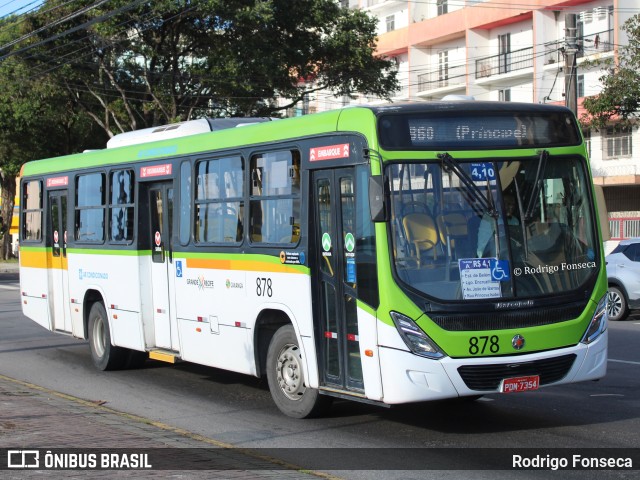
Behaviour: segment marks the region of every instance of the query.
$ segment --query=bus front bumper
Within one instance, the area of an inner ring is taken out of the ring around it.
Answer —
[[[542,383],[541,387],[599,379],[606,374],[607,358],[608,330],[589,345],[580,343],[570,347],[526,355],[473,358],[446,358],[434,360],[419,356],[407,351],[381,346],[379,350],[384,404],[395,404],[499,393],[501,380],[523,376],[523,372],[540,375]],[[474,371],[481,376],[487,374],[494,376],[494,387],[479,390],[473,381]],[[546,384],[544,378],[549,378],[546,370],[555,369],[553,374],[559,377]],[[567,368],[558,375],[558,368]]]

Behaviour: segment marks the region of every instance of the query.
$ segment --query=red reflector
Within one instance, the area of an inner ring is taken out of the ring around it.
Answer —
[[[116,309],[116,306],[112,304],[110,307],[112,309]]]
[[[47,296],[46,294],[42,294],[42,298],[45,298],[46,300]]]
[[[325,338],[331,338],[336,339],[337,337],[337,333],[332,332],[328,331],[324,333]]]
[[[353,334],[347,334],[347,340],[350,341],[357,341],[357,336]]]
[[[198,322],[202,322],[204,321],[203,317],[199,316],[198,315],[197,320]]]
[[[237,327],[241,327],[241,322],[235,322],[235,326]]]

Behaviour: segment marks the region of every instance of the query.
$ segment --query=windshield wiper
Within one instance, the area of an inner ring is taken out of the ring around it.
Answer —
[[[531,220],[536,201],[536,198],[539,192],[542,185],[542,178],[544,174],[546,168],[546,164],[550,153],[546,150],[542,150],[539,157],[538,166],[532,192],[531,193],[528,200],[524,219],[527,223]]]
[[[482,193],[482,192],[472,179],[460,166],[451,155],[445,152],[436,156],[446,165],[446,167],[455,173],[468,190],[468,192],[475,202],[477,202],[481,207],[484,213],[486,213],[494,218],[498,218],[498,213],[495,207]]]

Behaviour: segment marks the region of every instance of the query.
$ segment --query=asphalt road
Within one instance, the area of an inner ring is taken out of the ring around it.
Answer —
[[[640,317],[609,324],[610,351],[607,377],[600,381],[555,387],[519,394],[487,396],[475,402],[450,401],[407,405],[387,409],[348,401],[336,401],[329,416],[321,419],[297,420],[284,417],[273,404],[265,382],[255,378],[186,363],[171,365],[150,361],[142,369],[114,372],[98,372],[93,368],[87,342],[48,332],[21,314],[17,274],[0,274],[0,374],[89,400],[105,402],[111,408],[141,416],[236,446],[275,449],[286,460],[301,464],[293,449],[308,454],[319,448],[333,447],[346,450],[345,465],[376,448],[372,464],[393,465],[394,471],[343,470],[339,460],[328,461],[322,470],[329,470],[345,478],[367,478],[440,479],[549,478],[551,474],[564,478],[639,478],[639,471],[610,470],[561,472],[539,471],[498,472],[488,470],[452,470],[469,468],[481,453],[473,448],[533,449],[527,452],[549,453],[549,448],[578,453],[583,449],[634,449],[637,456],[640,439]],[[411,465],[414,448],[445,448],[441,454],[455,464],[436,471],[401,470],[399,459]],[[468,455],[460,455],[461,449],[467,449]]]

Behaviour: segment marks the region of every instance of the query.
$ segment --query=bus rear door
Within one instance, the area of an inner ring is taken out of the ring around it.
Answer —
[[[155,338],[155,348],[179,351],[175,301],[175,276],[173,272],[172,245],[174,194],[173,181],[167,182],[156,182],[148,184],[149,218],[149,243],[151,251],[151,281]]]
[[[68,196],[66,190],[48,191],[48,237],[47,244],[51,243],[51,255],[47,255],[49,278],[49,294],[52,317],[52,329],[58,331],[71,332],[71,322],[69,306],[67,248],[67,202]]]

